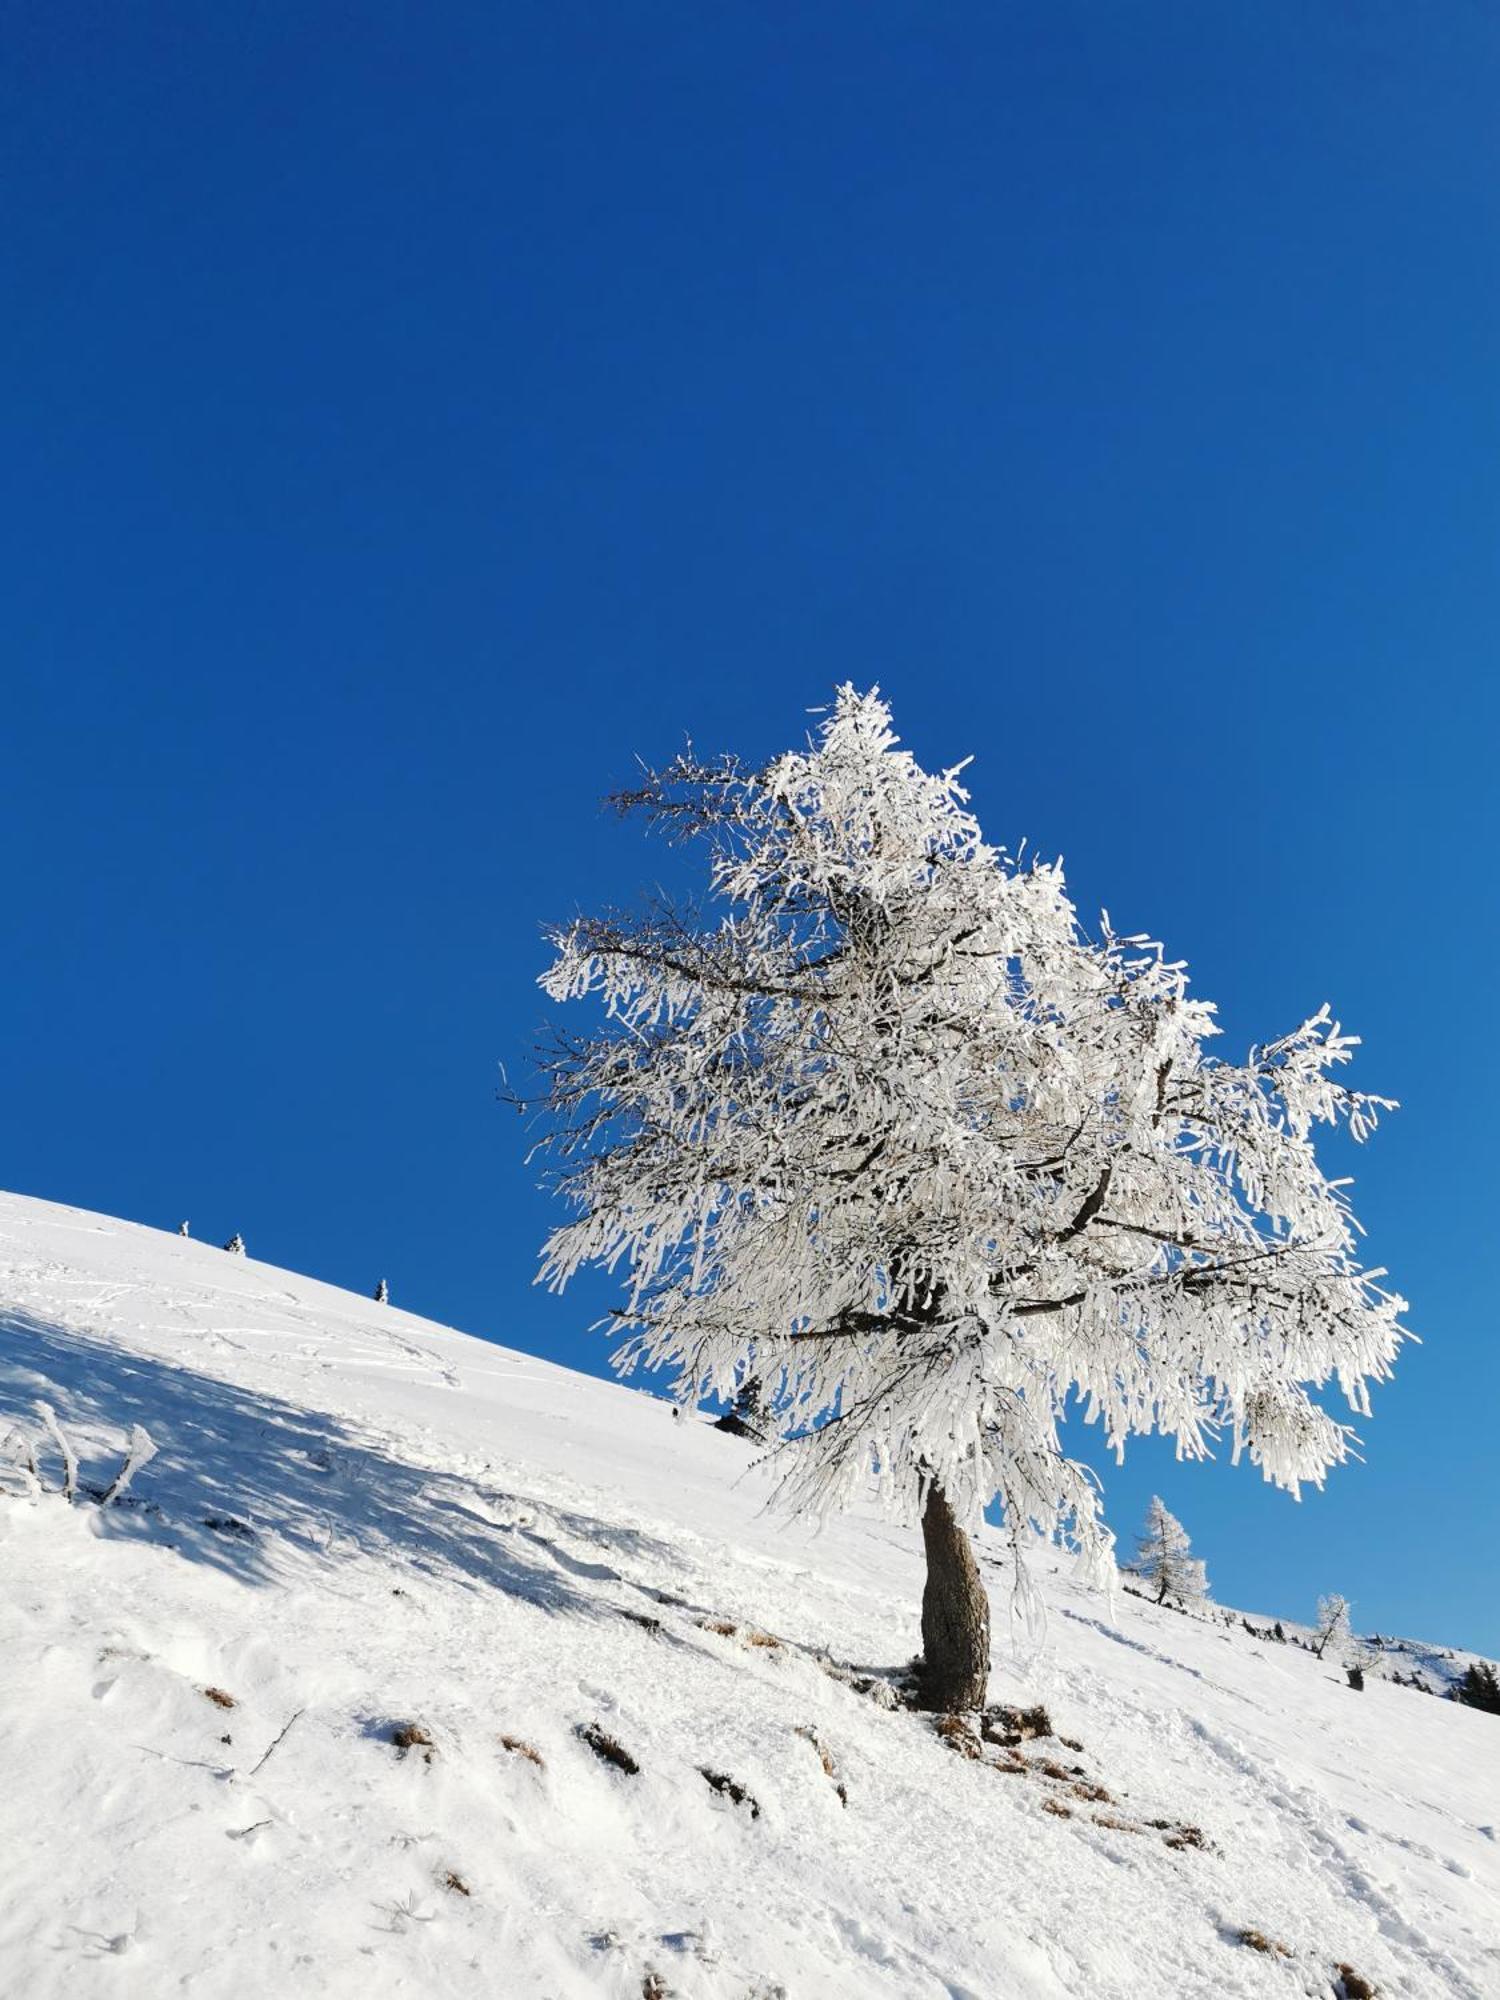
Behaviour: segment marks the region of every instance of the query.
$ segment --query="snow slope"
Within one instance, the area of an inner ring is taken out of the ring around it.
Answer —
[[[16,1494],[0,1510],[0,1993],[31,1996],[481,1995],[498,2000],[675,1994],[683,2000],[1057,2000],[1057,1996],[1330,1995],[1342,1962],[1390,1996],[1500,1995],[1500,1721],[1379,1681],[1354,1695],[1331,1664],[1119,1595],[1113,1608],[1044,1558],[1036,1567],[1051,1610],[1043,1652],[1024,1664],[1000,1646],[993,1698],[1045,1702],[1059,1734],[970,1762],[918,1716],[885,1708],[819,1660],[896,1668],[917,1649],[917,1538],[870,1514],[813,1533],[764,1513],[765,1483],[746,1447],[647,1398],[206,1246],[64,1207],[0,1196],[0,1414],[40,1434],[34,1403],[49,1399],[95,1485],[114,1472],[130,1424],[145,1423],[160,1449],[117,1508]],[[633,1776],[606,1764],[576,1732],[597,1724],[639,1763]],[[1002,1637],[1008,1597],[999,1541],[986,1541]],[[397,1749],[398,1724],[419,1724],[433,1743]],[[760,1809],[708,1784],[703,1769],[733,1779]],[[1238,1941],[1248,1927],[1287,1947],[1286,1957]]]

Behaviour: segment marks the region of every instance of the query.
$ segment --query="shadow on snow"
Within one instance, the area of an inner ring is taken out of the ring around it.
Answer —
[[[380,1557],[451,1577],[473,1589],[499,1589],[549,1612],[614,1615],[597,1586],[624,1579],[608,1563],[583,1560],[538,1531],[538,1512],[566,1534],[626,1555],[645,1554],[651,1538],[578,1512],[558,1512],[406,1459],[351,1430],[343,1421],[169,1362],[133,1353],[21,1311],[0,1313],[0,1436],[17,1420],[32,1433],[50,1479],[56,1449],[41,1437],[34,1404],[39,1397],[55,1404],[64,1433],[103,1430],[119,1444],[89,1453],[78,1438],[81,1480],[101,1484],[117,1469],[129,1425],[143,1422],[159,1451],[108,1518],[110,1534],[154,1542],[252,1585],[283,1581],[309,1564],[332,1566],[356,1555]],[[654,1542],[648,1552],[670,1560],[674,1552]]]

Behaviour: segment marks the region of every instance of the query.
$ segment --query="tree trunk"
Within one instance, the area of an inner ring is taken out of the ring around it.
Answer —
[[[968,1534],[956,1518],[940,1486],[934,1481],[927,1490],[922,1524],[927,1566],[922,1608],[923,1670],[917,1697],[922,1708],[939,1712],[960,1712],[983,1707],[987,1694],[990,1660],[989,1603]]]

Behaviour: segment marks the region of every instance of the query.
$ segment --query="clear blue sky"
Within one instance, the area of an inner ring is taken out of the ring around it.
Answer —
[[[694,740],[760,757],[797,739],[836,680],[879,681],[924,759],[974,755],[973,794],[991,836],[1064,853],[1077,897],[1185,955],[1238,1045],[1289,1027],[1327,997],[1368,1043],[1359,1079],[1406,1105],[1358,1162],[1361,1211],[1423,1334],[1367,1429],[1368,1461],[1296,1508],[1246,1469],[1180,1468],[1152,1449],[1108,1482],[1111,1518],[1130,1531],[1153,1486],[1185,1520],[1223,1598],[1294,1615],[1338,1587],[1365,1623],[1500,1649],[1496,1588],[1496,658],[1500,582],[1500,21],[1477,4],[620,5],[64,7],[7,6],[0,77],[5,909],[0,1180],[23,1190],[221,1238],[242,1228],[253,1253],[363,1289],[387,1274],[399,1303],[585,1367],[603,1367],[597,1292],[552,1301],[528,1283],[548,1216],[494,1084],[534,1040],[542,920],[630,896],[669,863],[595,803],[633,764]]]

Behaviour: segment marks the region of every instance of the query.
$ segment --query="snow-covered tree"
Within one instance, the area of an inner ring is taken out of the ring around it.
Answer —
[[[177,1234],[182,1238],[188,1238],[190,1235],[189,1221],[185,1220],[180,1223]]]
[[[224,1248],[229,1253],[241,1256],[246,1255],[246,1245],[241,1234],[238,1232],[225,1244]]]
[[[390,1302],[390,1294],[387,1280],[383,1278],[379,1280],[373,1296],[376,1302],[384,1304]]]
[[[733,1396],[753,1356],[781,1445],[786,1500],[818,1511],[875,1490],[898,1515],[922,1521],[929,1571],[923,1606],[926,1702],[949,1709],[984,1699],[990,1615],[966,1530],[997,1495],[1011,1533],[1054,1532],[1106,1564],[1112,1547],[1089,1470],[1062,1452],[1057,1427],[1070,1401],[1121,1453],[1132,1433],[1165,1432],[1197,1458],[1220,1436],[1292,1491],[1348,1457],[1353,1433],[1309,1394],[1334,1377],[1354,1412],[1368,1413],[1367,1384],[1391,1372],[1403,1303],[1360,1266],[1346,1183],[1326,1178],[1312,1147],[1315,1124],[1343,1125],[1362,1139],[1385,1104],[1335,1080],[1356,1044],[1324,1010],[1236,1064],[1213,1057],[1214,1008],[1189,994],[1186,970],[1148,939],[1081,927],[1057,864],[1017,859],[985,843],[955,769],[929,774],[898,746],[884,702],[845,686],[815,742],[760,769],[684,755],[619,801],[707,849],[709,912],[658,900],[637,916],[581,917],[557,930],[544,988],[558,1002],[591,998],[604,1012],[596,1032],[560,1040],[543,1057],[558,1183],[577,1213],[546,1242],[541,1275],[558,1288],[589,1262],[624,1273],[619,1364],[673,1370],[682,1400]]]
[[[1178,1520],[1169,1511],[1159,1497],[1153,1496],[1148,1506],[1143,1534],[1138,1538],[1135,1570],[1155,1591],[1158,1605],[1169,1598],[1184,1606],[1202,1601],[1208,1591],[1205,1563],[1190,1554],[1190,1539]]]
[[[1331,1643],[1334,1647],[1336,1656],[1347,1645],[1351,1634],[1349,1601],[1340,1594],[1331,1594],[1319,1598],[1317,1610],[1315,1653],[1320,1660]]]

